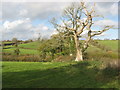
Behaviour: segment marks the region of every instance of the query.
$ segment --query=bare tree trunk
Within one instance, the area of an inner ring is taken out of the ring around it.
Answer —
[[[90,37],[89,35],[83,46],[83,52],[86,51],[89,46],[90,45],[88,45],[91,39],[91,35]]]
[[[83,54],[81,48],[80,50],[79,39],[76,35],[74,36],[76,48],[76,57],[75,61],[83,61]]]
[[[82,50],[80,49],[78,49],[76,55],[76,57],[75,61],[83,61],[83,57]]]

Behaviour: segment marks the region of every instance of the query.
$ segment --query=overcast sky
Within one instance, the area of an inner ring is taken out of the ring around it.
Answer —
[[[18,38],[19,39],[25,40],[35,38],[37,38],[39,33],[44,37],[49,37],[56,32],[53,28],[49,22],[49,20],[53,17],[57,17],[61,16],[63,9],[69,5],[71,3],[69,2],[2,2],[2,18],[0,18],[0,34],[2,31],[3,35],[2,40],[10,40],[14,37]],[[95,10],[96,8],[97,13],[104,16],[104,20],[102,17],[99,21],[96,21],[95,26],[100,25],[115,25],[116,28],[118,25],[118,3],[116,2],[97,2],[96,5]],[[118,30],[116,29],[110,29],[110,30],[99,36],[98,36],[94,38],[106,39],[104,38],[114,39],[118,38]],[[2,23],[1,21],[2,19]],[[95,29],[94,27],[93,29]]]

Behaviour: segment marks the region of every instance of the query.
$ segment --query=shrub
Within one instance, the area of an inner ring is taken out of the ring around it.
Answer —
[[[17,47],[14,51],[15,54],[18,55],[20,54],[20,51]]]
[[[42,62],[42,59],[37,55],[21,55],[17,56],[15,55],[3,55],[3,61],[20,61],[33,62]]]

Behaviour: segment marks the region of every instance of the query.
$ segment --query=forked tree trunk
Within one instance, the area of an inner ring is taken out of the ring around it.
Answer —
[[[81,48],[80,50],[79,39],[76,35],[74,36],[76,48],[76,57],[75,61],[83,61],[83,54]]]

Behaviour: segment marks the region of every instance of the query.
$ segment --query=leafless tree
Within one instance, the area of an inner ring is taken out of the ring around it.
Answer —
[[[60,24],[58,24],[54,18],[52,21],[52,23],[56,29],[60,29],[62,31],[60,32],[65,32],[64,36],[69,33],[72,33],[68,35],[71,36],[75,37],[74,38],[76,49],[76,57],[75,61],[82,61],[83,59],[83,54],[87,49],[89,47],[89,43],[92,38],[93,37],[97,35],[99,35],[113,27],[112,25],[104,26],[102,30],[92,30],[92,27],[94,23],[93,18],[100,17],[100,15],[96,15],[95,12],[94,7],[95,9],[95,2],[92,6],[91,4],[91,7],[87,8],[86,4],[83,2],[78,3],[80,4],[76,3],[72,3],[72,5],[68,7],[64,10],[64,13],[60,20],[63,22]],[[81,38],[84,31],[86,32],[86,38],[84,42],[80,41],[80,37]]]
[[[18,45],[18,41],[17,38],[13,38],[12,41],[14,44],[15,42],[15,47],[19,46]]]
[[[37,40],[40,41],[42,40],[41,32],[40,34],[39,32]]]

